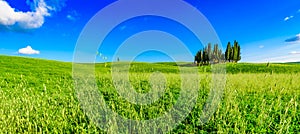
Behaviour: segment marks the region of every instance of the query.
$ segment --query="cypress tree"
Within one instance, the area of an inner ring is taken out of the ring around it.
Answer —
[[[203,51],[200,51],[200,65],[204,64],[203,63]]]
[[[233,59],[231,59],[235,62],[237,62],[238,58],[238,45],[237,41],[234,41],[233,52]]]
[[[212,47],[211,43],[208,43],[207,48],[207,60],[206,58],[207,62],[210,62],[212,59]]]
[[[200,65],[203,59],[201,58],[203,57],[202,54],[202,50],[199,50],[196,55],[195,58],[196,63],[197,61],[197,65]]]
[[[207,64],[209,61],[209,55],[208,57],[207,47],[203,52],[203,64]]]
[[[223,61],[225,59],[221,56],[224,55],[222,53],[222,49],[219,49],[218,52],[218,61],[219,63]]]
[[[237,54],[238,52],[238,57],[237,61],[240,61],[241,59],[241,51],[240,53],[241,49],[239,43],[238,45],[238,50]]]
[[[232,43],[228,42],[227,47],[225,53],[225,60],[230,62],[231,58],[231,44]]]

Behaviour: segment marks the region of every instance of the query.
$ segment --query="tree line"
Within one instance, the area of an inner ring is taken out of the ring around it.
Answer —
[[[232,42],[228,42],[225,53],[222,53],[222,49],[219,49],[219,45],[217,44],[216,43],[213,47],[211,43],[210,43],[202,49],[197,52],[194,59],[195,63],[199,66],[213,64],[228,62],[235,62],[235,63],[241,60],[241,48],[238,42],[236,41],[235,40],[232,46],[231,43]]]

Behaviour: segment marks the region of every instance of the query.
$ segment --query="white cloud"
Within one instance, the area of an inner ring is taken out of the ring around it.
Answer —
[[[76,20],[75,19],[72,15],[67,15],[67,19],[68,19],[72,21]]]
[[[284,20],[285,21],[287,21],[295,17],[293,16],[287,16],[289,17],[285,17]]]
[[[74,10],[72,11],[68,12],[70,13],[65,17],[68,19],[72,21],[76,21],[79,16],[79,14]]]
[[[299,55],[295,55],[295,54],[293,55],[289,55],[281,56],[270,58],[268,58],[261,61],[263,61],[267,62],[280,63],[295,62],[299,62],[300,60]]]
[[[281,38],[276,38],[262,41],[245,44],[242,53],[242,62],[250,62],[259,63],[264,62],[262,63],[271,62],[299,62],[300,60],[300,42],[284,42],[282,41],[288,37],[279,37]],[[265,49],[253,49],[253,46],[257,46],[262,45],[267,46],[271,44],[276,44],[275,46],[269,47]],[[297,51],[295,52],[292,51]]]
[[[284,18],[284,21],[287,21],[293,18],[299,14],[300,13],[300,9],[298,9],[295,14],[294,12],[294,15],[291,15]]]
[[[32,47],[30,46],[25,47],[27,48],[23,48],[19,49],[18,53],[21,54],[31,55],[36,54],[40,54],[40,51],[32,49]]]
[[[291,38],[286,39],[285,42],[294,43],[294,42],[298,43],[300,40],[300,34],[297,34],[297,35]]]
[[[259,48],[261,48],[261,49],[265,47],[264,45],[260,45]]]
[[[294,54],[300,54],[300,52],[296,51],[292,51],[288,54],[296,55]]]
[[[38,0],[36,5],[32,7],[32,11],[25,12],[19,11],[9,5],[6,1],[2,0],[0,0],[0,25],[5,26],[5,27],[10,29],[14,28],[25,29],[35,29],[40,27],[44,24],[45,18],[46,17],[51,15],[49,12],[49,10],[54,10],[52,7],[48,6],[47,5],[44,1],[45,0]]]

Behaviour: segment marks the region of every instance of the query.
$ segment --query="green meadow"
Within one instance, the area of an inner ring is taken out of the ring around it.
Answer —
[[[222,98],[216,110],[206,124],[201,124],[200,118],[204,104],[209,94],[212,74],[210,66],[195,67],[185,63],[132,63],[129,70],[131,83],[136,91],[142,93],[148,93],[151,89],[149,78],[153,72],[159,72],[163,74],[167,82],[165,91],[163,97],[152,104],[142,106],[133,104],[121,97],[115,89],[112,79],[111,72],[111,63],[100,63],[95,65],[95,77],[99,91],[102,94],[106,104],[115,112],[123,117],[135,120],[145,120],[157,118],[173,106],[179,96],[179,91],[181,90],[180,67],[189,68],[197,68],[199,75],[199,88],[197,102],[186,118],[175,128],[169,133],[300,133],[300,64],[295,63],[285,64],[271,64],[263,63],[259,64],[241,63],[232,63],[226,64],[226,84]],[[84,113],[76,96],[72,74],[72,63],[61,62],[19,57],[4,56],[0,56],[0,133],[110,133],[114,132],[114,126],[117,130],[118,125],[114,125],[111,129],[103,130]],[[147,133],[148,129],[142,132]]]

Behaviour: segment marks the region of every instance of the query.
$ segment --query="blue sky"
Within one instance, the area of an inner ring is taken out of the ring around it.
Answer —
[[[227,42],[237,40],[240,44],[242,48],[242,62],[287,62],[300,61],[300,0],[271,0],[250,0],[246,1],[238,0],[185,0],[198,9],[207,18],[214,28],[218,35],[224,48]],[[109,0],[17,0],[0,0],[0,55],[14,55],[50,59],[64,61],[73,61],[73,52],[78,38],[82,30],[88,21],[99,11],[115,1]],[[197,41],[189,31],[172,20],[162,19],[158,17],[142,16],[123,22],[111,32],[99,50],[104,55],[101,57],[107,57],[108,61],[113,60],[114,53],[125,39],[139,32],[149,30],[158,30],[166,32],[181,38],[183,42],[188,44],[187,46],[194,55],[199,48],[195,45]],[[137,57],[136,60],[145,61],[168,61],[173,58],[161,53],[152,51],[154,52],[146,52]],[[173,55],[182,56],[182,60],[192,61],[193,59],[184,59],[184,54],[179,51]],[[170,39],[163,43],[175,43],[175,40]],[[120,56],[120,60],[127,60],[125,56]],[[176,47],[169,46],[174,52]],[[151,45],[151,43],[146,43],[143,45]],[[154,43],[159,45],[159,41]],[[128,50],[128,54],[133,48]],[[104,61],[100,57],[99,61]]]

